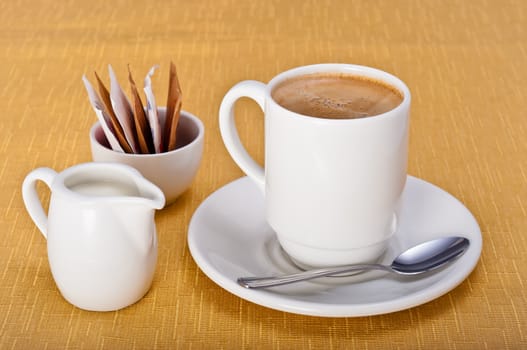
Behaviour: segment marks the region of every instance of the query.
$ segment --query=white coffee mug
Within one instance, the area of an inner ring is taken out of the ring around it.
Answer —
[[[255,81],[243,81],[231,88],[223,99],[219,113],[220,130],[227,150],[238,165],[256,184],[264,193],[266,218],[271,227],[275,230],[280,244],[293,260],[302,265],[313,266],[330,266],[374,261],[383,253],[389,240],[396,230],[398,203],[406,182],[409,114],[411,96],[408,87],[397,77],[378,69],[348,64],[318,64],[291,69],[276,76],[267,84]],[[286,109],[273,100],[271,93],[277,85],[287,79],[313,73],[343,73],[369,78],[396,88],[403,96],[402,102],[391,110],[379,115],[357,119],[329,119],[304,116]],[[265,113],[265,169],[255,162],[243,147],[238,135],[234,118],[234,104],[240,97],[248,97],[256,101]]]

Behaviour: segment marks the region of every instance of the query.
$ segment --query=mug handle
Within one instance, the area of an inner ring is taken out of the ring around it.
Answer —
[[[233,159],[245,174],[254,181],[264,194],[265,183],[264,170],[248,153],[242,144],[239,137],[235,123],[234,114],[234,106],[236,101],[242,97],[247,97],[255,100],[263,112],[264,110],[266,91],[266,85],[258,81],[250,80],[243,81],[233,86],[226,94],[220,106],[219,115],[219,120],[220,132],[227,150]]]
[[[29,214],[32,219],[45,238],[47,239],[47,216],[45,212],[36,190],[36,183],[38,180],[43,181],[51,190],[51,185],[53,180],[57,174],[53,169],[47,168],[37,168],[27,175],[23,182],[22,189],[22,194],[24,203]]]

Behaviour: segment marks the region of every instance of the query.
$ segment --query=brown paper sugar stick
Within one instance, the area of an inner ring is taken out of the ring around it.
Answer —
[[[127,141],[123,130],[116,116],[111,103],[109,91],[105,87],[100,78],[96,72],[94,72],[96,79],[98,83],[98,87],[100,94],[102,100],[105,106],[107,111],[110,118],[111,125],[117,139],[120,145],[126,153],[134,153],[131,147]]]
[[[180,116],[180,113],[182,105],[181,95],[179,95],[177,100],[172,119],[172,122],[170,128],[167,151],[170,151],[176,149],[176,144],[177,128]]]
[[[109,114],[106,108],[99,95],[88,80],[84,74],[82,80],[85,86],[88,96],[90,102],[99,122],[104,134],[111,149],[118,152],[124,152],[124,151],[116,137],[112,127]]]
[[[135,126],[132,107],[129,100],[119,84],[117,77],[111,65],[108,65],[108,70],[110,81],[110,96],[112,105],[116,116],[120,123],[127,140],[134,153],[140,153],[137,139],[137,133],[135,130]]]
[[[146,154],[155,153],[154,145],[153,144],[151,131],[147,120],[143,104],[142,103],[135,83],[132,76],[129,65],[128,68],[129,80],[131,88],[132,102],[132,106],[134,118],[135,128],[137,134],[137,138],[140,152]]]
[[[177,75],[176,68],[172,61],[170,64],[170,71],[169,84],[166,113],[165,132],[166,151],[170,151],[176,148],[176,133],[182,102],[182,94]]]

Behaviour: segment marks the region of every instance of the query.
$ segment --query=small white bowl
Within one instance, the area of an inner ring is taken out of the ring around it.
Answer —
[[[115,162],[129,165],[137,169],[146,178],[158,186],[163,192],[166,198],[166,205],[173,203],[183,192],[189,188],[199,168],[203,152],[204,134],[204,126],[200,119],[188,112],[181,111],[177,132],[177,149],[168,152],[155,154],[133,154],[118,152],[111,149],[99,122],[94,123],[90,131],[90,141],[93,160],[97,162]],[[161,121],[165,119],[166,108],[160,107],[158,111]]]

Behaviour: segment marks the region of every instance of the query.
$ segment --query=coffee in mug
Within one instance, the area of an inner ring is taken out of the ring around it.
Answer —
[[[381,256],[396,230],[398,206],[406,181],[410,92],[404,83],[395,76],[374,68],[345,64],[319,64],[292,69],[278,75],[266,84],[255,81],[244,81],[237,84],[226,93],[221,105],[219,115],[220,130],[225,146],[233,159],[262,192],[265,206],[265,217],[285,252],[298,264],[316,267],[372,262]],[[236,131],[233,105],[240,97],[249,97],[256,101],[264,112],[265,126],[265,170],[245,150]]]
[[[316,73],[294,77],[278,84],[271,93],[273,99],[281,106],[293,112],[307,116],[334,119],[348,119],[368,117],[378,115],[390,111],[399,105],[403,99],[402,93],[394,87],[382,81],[356,75],[339,73]]]

